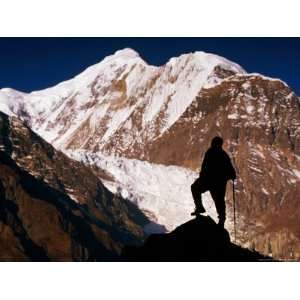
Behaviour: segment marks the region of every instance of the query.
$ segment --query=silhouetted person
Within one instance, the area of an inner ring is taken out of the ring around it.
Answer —
[[[226,185],[228,180],[230,179],[234,180],[236,178],[236,174],[235,170],[227,153],[222,148],[223,143],[223,139],[217,136],[212,139],[211,146],[205,154],[201,169],[199,178],[192,184],[191,189],[195,204],[195,210],[191,215],[197,215],[205,212],[202,202],[201,194],[207,191],[210,191],[213,200],[215,204],[218,215],[219,221],[219,226],[224,226],[226,218],[226,212],[225,199]]]

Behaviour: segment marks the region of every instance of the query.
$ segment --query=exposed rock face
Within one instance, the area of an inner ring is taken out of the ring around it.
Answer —
[[[118,260],[120,252],[124,244],[142,242],[144,235],[143,226],[150,222],[133,204],[111,194],[91,171],[80,163],[71,160],[44,141],[19,121],[0,113],[0,242],[0,260],[5,261],[33,260],[44,261],[48,260],[57,261],[73,261]]]
[[[17,116],[49,142],[66,153],[86,152],[88,159],[82,155],[93,167],[93,173],[109,181],[116,181],[109,169],[111,164],[100,163],[105,172],[90,161],[98,152],[105,155],[117,155],[131,159],[146,160],[151,163],[184,167],[194,171],[198,171],[204,153],[207,149],[213,136],[221,134],[225,142],[224,148],[232,156],[238,172],[238,179],[236,190],[238,221],[238,239],[240,243],[281,259],[300,259],[299,204],[300,184],[300,120],[299,99],[284,82],[255,74],[248,74],[239,66],[221,57],[201,52],[183,55],[177,58],[172,58],[166,65],[159,67],[149,66],[134,50],[126,49],[116,53],[72,79],[45,90],[26,94],[8,89],[0,89],[0,109]],[[73,187],[69,194],[80,203],[90,198],[90,189],[86,192],[80,191],[85,185],[84,176],[80,177],[83,182],[82,186],[74,187],[75,175],[65,180],[65,188]],[[160,207],[159,211],[150,211],[149,215],[165,214],[164,218],[168,218],[168,210]],[[56,188],[60,184],[52,180],[47,168],[44,175]],[[34,164],[37,173],[41,167],[28,156],[26,164]],[[232,218],[232,203],[228,202],[228,216]],[[232,199],[232,192],[228,188],[227,199]],[[131,185],[132,200],[137,198]],[[186,213],[189,213],[190,206],[186,206]],[[178,205],[179,210],[185,209]]]
[[[225,141],[225,149],[232,155],[238,174],[238,179],[236,188],[239,240],[243,243],[253,244],[256,249],[266,254],[270,254],[282,259],[290,257],[300,259],[300,236],[299,225],[300,207],[299,203],[300,187],[300,156],[300,120],[299,99],[283,83],[262,78],[258,76],[235,76],[210,89],[202,90],[193,102],[177,122],[165,134],[160,136],[149,148],[149,160],[159,163],[184,166],[196,170],[212,138],[216,135],[221,135]],[[228,198],[232,199],[231,190]]]

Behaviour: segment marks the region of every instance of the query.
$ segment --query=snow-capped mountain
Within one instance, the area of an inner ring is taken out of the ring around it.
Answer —
[[[23,119],[38,133],[58,149],[83,149],[108,153],[119,153],[128,148],[137,141],[142,145],[147,141],[152,140],[172,126],[194,99],[201,88],[213,86],[229,75],[244,72],[242,68],[235,64],[215,55],[199,52],[183,55],[178,58],[173,58],[163,67],[150,66],[134,51],[130,49],[124,49],[106,58],[101,62],[87,69],[82,73],[74,78],[46,90],[25,94],[8,89],[2,89],[0,95],[1,107],[6,113],[10,111]],[[120,136],[120,130],[132,132],[128,134]],[[138,127],[134,130],[131,126]],[[108,147],[111,143],[114,147]],[[117,144],[115,138],[119,139]]]
[[[124,49],[115,53],[72,79],[47,89],[26,94],[6,88],[0,90],[0,110],[18,117],[50,143],[70,156],[96,168],[104,169],[110,179],[104,182],[113,191],[122,193],[135,202],[155,220],[171,229],[187,218],[193,206],[189,186],[199,170],[202,158],[213,136],[221,134],[225,142],[224,148],[232,157],[238,172],[237,193],[239,241],[264,253],[279,258],[300,258],[300,240],[299,225],[300,207],[298,198],[300,193],[300,125],[299,98],[284,82],[257,74],[249,74],[238,65],[219,56],[202,52],[186,54],[170,59],[163,67],[149,66],[134,50]],[[232,202],[228,201],[229,219],[226,226],[231,228]],[[228,199],[232,198],[232,190],[228,188]],[[209,212],[214,213],[210,203],[207,207]]]

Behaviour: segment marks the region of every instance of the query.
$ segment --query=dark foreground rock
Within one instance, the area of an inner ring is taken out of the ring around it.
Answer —
[[[125,247],[122,255],[124,260],[131,261],[270,261],[270,258],[263,256],[256,252],[245,249],[231,243],[229,235],[227,231],[216,224],[210,217],[200,216],[178,227],[170,233],[166,234],[156,234],[150,236],[142,247]]]

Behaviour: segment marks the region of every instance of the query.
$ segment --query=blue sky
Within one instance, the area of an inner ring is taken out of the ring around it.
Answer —
[[[0,88],[8,87],[27,92],[48,87],[75,76],[87,67],[100,61],[106,56],[126,47],[130,47],[139,52],[140,56],[150,64],[161,65],[167,62],[169,58],[182,54],[199,50],[214,53],[225,57],[239,64],[249,72],[257,72],[265,75],[282,79],[300,95],[300,38],[0,38]]]

